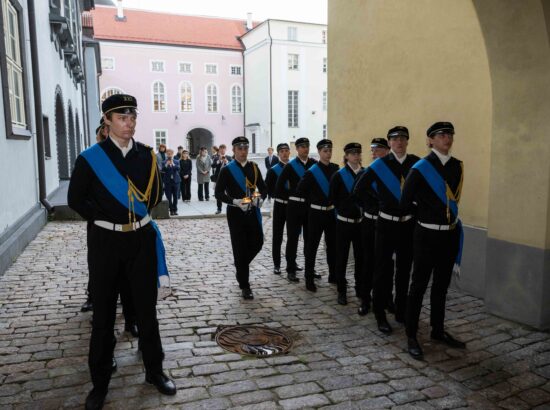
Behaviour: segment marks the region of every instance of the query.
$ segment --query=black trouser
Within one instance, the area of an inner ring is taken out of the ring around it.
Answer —
[[[286,223],[287,231],[287,239],[285,256],[287,265],[286,267],[287,273],[295,273],[297,264],[296,262],[299,237],[300,233],[303,232],[304,238],[304,243],[306,243],[308,234],[307,230],[308,226],[307,219],[307,206],[304,202],[300,202],[289,200],[287,207]]]
[[[188,178],[183,178],[183,176],[181,177],[182,179],[180,185],[181,193],[181,197],[183,201],[192,199],[191,198],[191,175],[189,175]]]
[[[118,293],[118,284],[124,281],[128,283],[132,298],[140,303],[134,304],[144,365],[147,373],[154,373],[162,371],[162,348],[156,311],[157,291],[157,277],[156,232],[150,224],[132,232],[119,232],[107,230],[93,225],[90,231],[89,246],[90,278],[94,310],[88,362],[94,387],[101,390],[107,389],[111,376],[113,351],[116,343],[114,336],[114,326]]]
[[[236,268],[236,276],[240,289],[250,289],[249,278],[249,265],[262,248],[263,244],[263,229],[257,214],[255,206],[250,211],[244,212],[239,208],[234,206],[227,206],[227,217],[230,233],[234,259],[234,263]]]
[[[361,226],[362,241],[364,258],[363,265],[363,270],[358,287],[358,292],[362,300],[367,303],[370,303],[375,265],[375,232],[376,220],[364,217]]]
[[[280,267],[281,261],[281,248],[283,240],[284,228],[286,221],[287,208],[287,204],[282,203],[275,201],[273,208],[272,236],[272,255],[274,267]]]
[[[207,182],[205,183],[199,183],[198,186],[198,196],[199,200],[203,200],[204,199],[208,200],[210,195],[209,188],[209,183]],[[203,194],[203,185],[204,187],[204,197]]]
[[[396,316],[404,320],[405,316],[410,275],[413,258],[413,235],[415,224],[414,218],[404,222],[386,220],[379,217],[376,224],[375,249],[376,266],[373,283],[373,310],[377,319],[385,318],[385,308],[393,287],[393,273],[394,269],[393,254],[396,254],[395,273],[395,298]]]
[[[169,209],[172,213],[177,211],[178,193],[178,188],[179,190],[178,184],[174,182],[172,182],[164,184],[164,188],[166,196],[168,200],[169,205]]]
[[[217,206],[217,210],[221,212],[222,208],[222,201],[218,199],[216,201]]]
[[[325,236],[326,253],[326,257],[329,273],[329,280],[335,279],[335,235],[336,218],[334,210],[326,211],[309,208],[308,215],[308,223],[307,227],[308,231],[307,240],[304,245],[305,251],[305,278],[313,280],[317,252],[323,232]]]
[[[452,272],[459,246],[459,231],[455,229],[448,231],[437,231],[424,228],[417,224],[414,231],[414,265],[407,306],[406,321],[406,332],[409,337],[415,337],[418,329],[418,323],[424,295],[433,271],[433,276],[430,299],[431,304],[430,321],[433,333],[441,333],[444,329],[445,305],[447,292],[452,276]]]
[[[338,293],[345,293],[347,289],[346,271],[350,248],[350,243],[353,247],[355,262],[355,268],[354,272],[356,293],[360,293],[357,284],[361,282],[360,277],[362,273],[364,259],[361,232],[361,223],[352,223],[336,220],[336,276]]]

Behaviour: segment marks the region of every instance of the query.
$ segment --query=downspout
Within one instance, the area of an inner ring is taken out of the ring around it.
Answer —
[[[273,40],[270,31],[270,20],[268,20],[268,35],[270,40],[269,61],[269,83],[270,115],[270,146],[273,147],[273,110],[272,77],[272,50]]]
[[[37,156],[39,187],[39,198],[40,202],[46,209],[49,213],[53,212],[53,207],[47,199],[45,165],[45,156],[44,158],[45,149],[41,99],[41,94],[40,79],[39,75],[37,37],[36,27],[37,25],[34,0],[28,0],[27,4],[28,6],[29,32],[30,36],[31,58],[31,63],[33,76],[34,100],[34,104],[37,147]]]

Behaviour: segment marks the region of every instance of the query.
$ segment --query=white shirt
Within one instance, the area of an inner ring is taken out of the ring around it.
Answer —
[[[392,150],[391,149],[391,153],[393,153],[394,157],[397,159],[400,164],[404,164],[403,163],[406,159],[407,158],[407,154],[405,153],[400,159],[399,156]]]
[[[305,166],[306,165],[309,158],[305,160],[306,161],[300,160],[302,159],[298,157],[298,158],[304,165]]]
[[[114,139],[110,137],[109,137],[116,147],[118,147],[121,151],[123,157],[125,158],[125,157],[130,150],[132,149],[133,145],[133,141],[134,140],[130,139],[128,144],[127,147],[124,147],[120,146],[118,142]]]
[[[445,155],[436,150],[437,149],[432,148],[432,152],[434,152],[440,160],[444,166],[450,159],[451,157],[451,155]]]
[[[353,169],[353,166],[352,168],[350,164],[350,167],[355,174],[357,175],[360,170],[361,170],[361,166],[358,166],[357,169]]]
[[[243,168],[245,167],[248,162],[248,160],[246,160],[243,162],[238,161]]]

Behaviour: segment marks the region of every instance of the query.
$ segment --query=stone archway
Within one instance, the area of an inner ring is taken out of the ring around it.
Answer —
[[[210,153],[210,149],[214,144],[214,137],[211,131],[204,128],[194,128],[188,132],[187,137],[187,148],[189,151],[190,156],[194,157],[197,156],[201,147],[206,147]]]
[[[70,178],[69,162],[68,151],[65,115],[62,96],[59,86],[56,91],[55,104],[55,120],[56,142],[58,169],[59,180],[66,180]]]
[[[77,152],[76,139],[74,121],[72,106],[69,99],[68,110],[68,127],[69,149],[69,162],[71,173],[74,166],[76,160]]]
[[[80,129],[79,116],[77,111],[75,114],[75,133],[77,152],[77,156],[82,150],[82,137],[80,131]]]

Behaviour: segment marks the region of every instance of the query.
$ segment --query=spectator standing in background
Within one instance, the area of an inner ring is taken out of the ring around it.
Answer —
[[[209,201],[209,191],[210,173],[212,166],[212,160],[208,154],[206,147],[201,147],[200,150],[199,155],[196,160],[197,177],[198,189],[198,196],[200,202],[204,200]]]
[[[166,151],[166,160],[163,164],[162,168],[163,172],[163,180],[166,197],[168,198],[170,215],[178,215],[177,210],[177,206],[179,187],[181,180],[179,172],[180,172],[180,162],[173,158],[174,152],[171,148]]]
[[[190,202],[191,198],[191,189],[192,167],[192,161],[189,157],[189,153],[187,150],[183,150],[181,154],[180,163],[180,176],[181,182],[180,186],[181,192],[181,197],[183,202]]]
[[[232,160],[230,156],[226,155],[226,144],[221,144],[218,149],[218,153],[212,157],[212,166],[213,174],[211,177],[211,182],[216,183],[222,168],[226,166]],[[220,199],[216,199],[217,205],[217,209],[215,213],[220,214],[222,210],[222,202]]]

